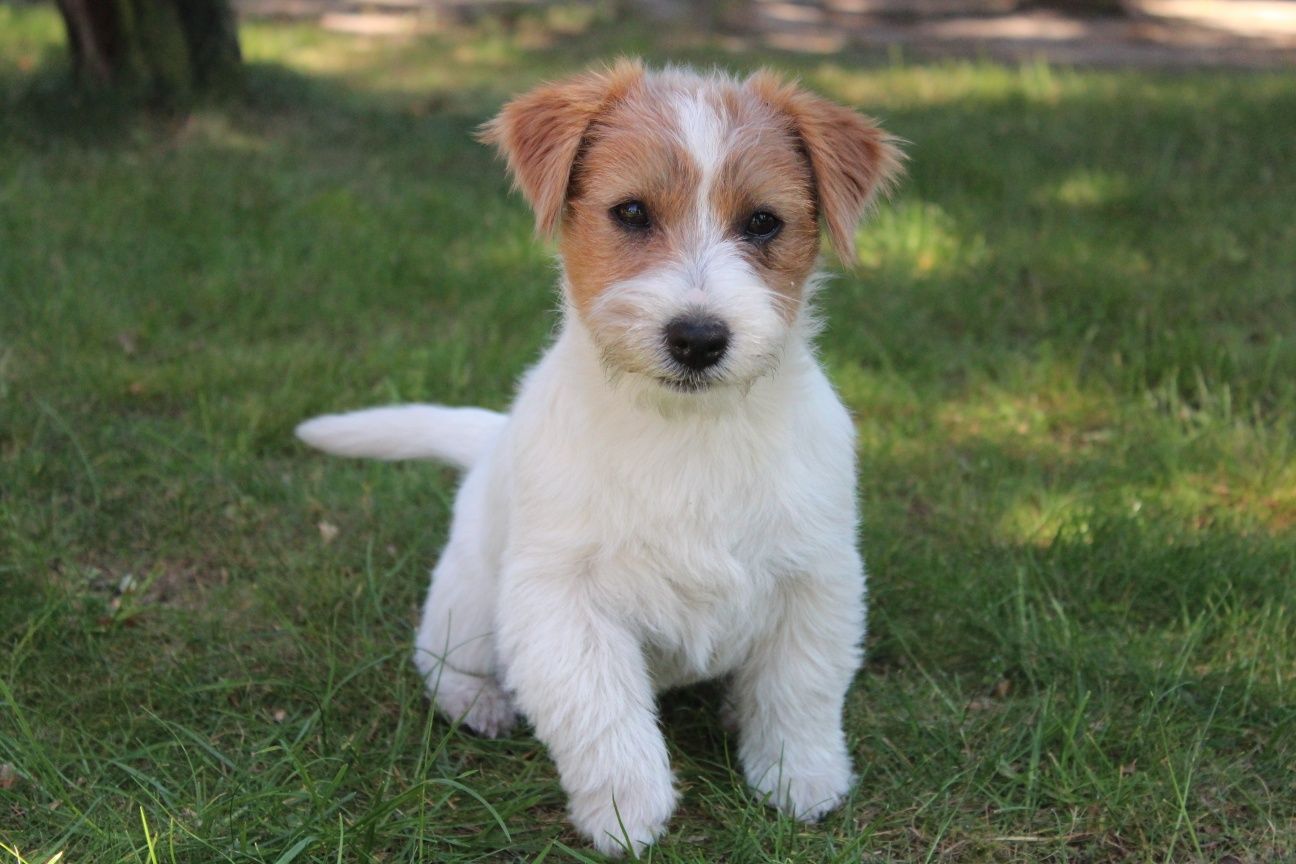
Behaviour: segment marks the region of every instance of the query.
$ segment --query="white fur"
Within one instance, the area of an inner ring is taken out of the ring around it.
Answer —
[[[450,408],[432,405],[398,405],[344,414],[320,416],[299,424],[294,431],[298,438],[313,447],[337,455],[388,460],[417,459],[437,459],[464,469],[477,462],[505,425],[506,418],[499,413],[478,408]]]
[[[856,545],[854,435],[851,420],[812,354],[807,314],[786,315],[778,297],[718,232],[700,231],[696,245],[653,271],[608,288],[582,318],[568,307],[558,339],[524,379],[508,419],[426,406],[372,411],[310,421],[298,429],[304,440],[335,452],[393,457],[433,456],[469,466],[456,502],[448,544],[435,570],[416,642],[415,660],[441,712],[490,737],[512,728],[515,708],[528,718],[556,761],[575,825],[603,852],[640,851],[664,831],[677,798],[656,711],[657,692],[703,679],[726,677],[739,733],[738,757],[751,788],[772,804],[803,819],[814,819],[836,805],[851,787],[851,765],[841,725],[844,697],[859,663],[865,626],[864,573]],[[660,339],[664,323],[687,310],[720,316],[732,330],[731,346],[701,392],[681,392],[661,383],[671,370]],[[705,157],[715,141],[701,100],[680,108],[690,148]]]
[[[682,143],[700,170],[701,176],[696,195],[696,205],[701,224],[705,225],[708,232],[714,231],[712,215],[707,203],[715,178],[724,154],[722,121],[701,91],[693,90],[681,94],[674,99]]]
[[[636,852],[663,832],[676,798],[655,711],[654,693],[701,679],[729,676],[740,732],[739,759],[753,788],[781,808],[810,820],[832,808],[851,786],[850,762],[841,728],[842,699],[858,665],[864,628],[863,573],[855,542],[853,427],[803,340],[794,339],[776,372],[756,380],[745,395],[670,393],[647,381],[609,380],[601,356],[582,327],[570,315],[557,342],[525,380],[504,432],[487,444],[458,493],[449,542],[435,571],[416,645],[416,662],[443,713],[489,736],[511,729],[514,704],[530,719],[558,764],[575,823],[603,852],[616,852],[627,836]],[[423,447],[450,446],[428,429]]]
[[[693,313],[713,316],[725,322],[731,330],[730,343],[721,361],[704,373],[712,385],[744,387],[776,367],[787,345],[788,329],[777,294],[770,292],[727,239],[699,248],[686,260],[668,262],[660,268],[610,286],[593,302],[587,316],[588,331],[613,374],[631,373],[662,380],[676,376],[660,335],[668,322],[679,315]]]

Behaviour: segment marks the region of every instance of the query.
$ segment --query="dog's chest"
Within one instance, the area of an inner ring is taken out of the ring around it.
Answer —
[[[632,627],[640,637],[660,688],[731,671],[781,616],[784,584],[814,571],[826,548],[854,543],[853,431],[844,410],[818,370],[808,364],[798,380],[767,383],[716,413],[679,416],[655,415],[579,376],[551,356],[537,371],[514,413],[509,532],[521,546],[538,545],[573,563],[574,575],[601,611]]]
[[[732,430],[719,426],[671,440],[667,435],[631,443],[592,461],[600,478],[591,514],[596,559],[595,574],[610,599],[638,626],[658,685],[663,688],[721,674],[733,668],[778,615],[778,584],[794,570],[804,544],[797,514],[788,504],[797,497],[791,488],[798,467],[788,455],[751,438],[750,430]]]

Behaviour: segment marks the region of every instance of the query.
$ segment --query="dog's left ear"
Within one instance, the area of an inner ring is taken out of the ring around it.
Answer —
[[[552,234],[559,222],[565,204],[571,172],[587,129],[598,114],[633,87],[644,75],[639,61],[621,60],[609,68],[586,73],[554,83],[543,84],[506,104],[498,115],[480,129],[478,139],[495,146],[506,159],[516,187],[522,191],[535,213],[537,230],[542,235]]]
[[[751,76],[746,84],[758,97],[788,117],[805,148],[814,175],[819,212],[838,256],[848,265],[854,261],[854,235],[858,223],[879,193],[887,191],[902,172],[903,155],[898,146],[898,140],[881,129],[875,120],[788,83],[772,72],[762,71]]]

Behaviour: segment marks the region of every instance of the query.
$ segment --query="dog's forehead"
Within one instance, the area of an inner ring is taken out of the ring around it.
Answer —
[[[728,161],[755,147],[776,147],[796,152],[796,142],[787,119],[742,83],[722,75],[703,76],[689,71],[667,71],[649,74],[596,121],[591,138],[592,156],[610,155],[630,173],[661,163],[663,154],[677,168],[691,168],[688,183],[707,182]]]

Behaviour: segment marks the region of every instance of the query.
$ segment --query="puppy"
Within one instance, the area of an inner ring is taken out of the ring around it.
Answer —
[[[812,821],[839,804],[853,780],[842,724],[844,696],[860,663],[865,624],[865,577],[857,545],[853,423],[813,355],[811,302],[821,227],[849,261],[857,221],[899,169],[897,145],[872,120],[762,72],[744,80],[674,68],[656,72],[627,62],[538,88],[507,104],[481,135],[500,149],[543,234],[559,233],[564,314],[557,340],[524,378],[510,413],[423,405],[389,407],[312,419],[296,430],[304,442],[331,453],[387,459],[432,458],[464,468],[448,543],[435,569],[416,641],[415,661],[440,712],[485,736],[505,734],[521,711],[555,759],[574,823],[601,853],[640,852],[664,831],[678,798],[654,704],[657,692],[704,679],[726,678],[742,770],[756,795],[798,818]]]

